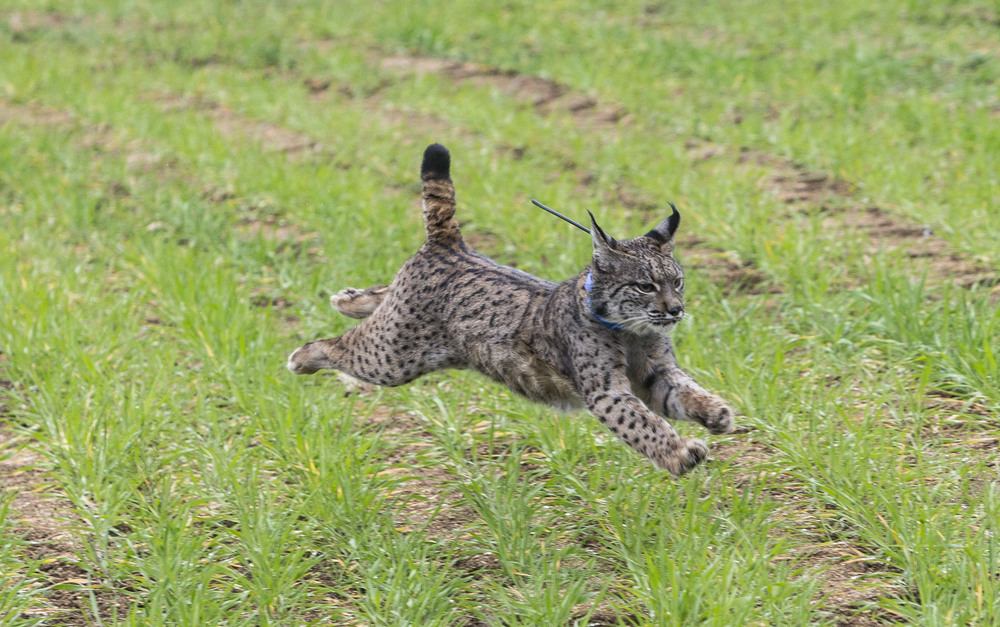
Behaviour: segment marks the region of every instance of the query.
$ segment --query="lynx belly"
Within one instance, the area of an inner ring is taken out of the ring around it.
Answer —
[[[506,360],[498,366],[494,372],[486,373],[496,380],[506,385],[513,391],[534,401],[546,404],[561,410],[569,410],[581,408],[583,403],[571,380],[560,373],[550,365],[536,358],[521,357]]]

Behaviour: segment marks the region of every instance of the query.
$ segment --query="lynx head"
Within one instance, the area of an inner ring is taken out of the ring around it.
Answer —
[[[589,308],[596,318],[607,326],[640,335],[666,334],[682,319],[684,312],[683,300],[684,280],[681,267],[673,257],[674,236],[680,221],[679,213],[671,203],[672,214],[643,236],[619,242],[604,232],[591,214],[591,232],[594,250],[588,282]]]

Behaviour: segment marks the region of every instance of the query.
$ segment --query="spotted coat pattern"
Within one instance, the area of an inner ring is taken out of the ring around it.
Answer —
[[[363,321],[340,337],[308,343],[290,355],[287,368],[296,374],[310,374],[322,369],[336,369],[373,384],[397,387],[428,373],[443,369],[472,368],[530,399],[564,409],[585,407],[627,445],[676,475],[689,471],[707,456],[707,448],[703,440],[679,436],[665,418],[696,421],[713,433],[725,433],[733,428],[733,411],[721,398],[706,391],[677,366],[668,331],[683,317],[683,272],[671,254],[680,215],[676,211],[647,234],[619,242],[605,233],[591,216],[594,253],[591,264],[577,276],[557,284],[496,263],[465,245],[454,215],[454,190],[450,177],[450,154],[437,143],[426,149],[422,167],[422,193],[427,239],[422,248],[401,267],[390,285],[361,289],[348,288],[330,298],[335,309]]]

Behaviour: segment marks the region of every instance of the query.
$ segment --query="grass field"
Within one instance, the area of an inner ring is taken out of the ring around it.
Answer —
[[[1000,243],[1000,8],[988,1],[712,2],[646,1],[474,2],[0,0],[0,625],[881,625],[1000,625]],[[708,437],[713,459],[689,475],[674,479],[618,443],[589,414],[555,415],[470,372],[443,372],[402,388],[349,390],[333,375],[297,379],[283,369],[288,353],[305,341],[340,334],[353,323],[328,308],[332,291],[386,282],[422,241],[418,173],[421,151],[434,140],[449,145],[466,241],[500,261],[555,281],[574,275],[589,261],[590,239],[530,206],[532,196],[578,219],[591,209],[620,238],[646,231],[673,200],[683,213],[677,253],[687,272],[689,322],[676,332],[680,363],[741,413],[735,434]]]

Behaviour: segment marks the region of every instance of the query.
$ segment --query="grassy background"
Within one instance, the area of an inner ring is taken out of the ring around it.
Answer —
[[[996,624],[1000,619],[998,439],[1000,317],[996,287],[1000,217],[1000,14],[990,2],[841,2],[826,8],[805,3],[565,2],[190,2],[4,0],[0,5],[0,429],[0,615],[4,624],[723,625]],[[690,322],[677,332],[680,363],[744,414],[738,433],[710,439],[715,460],[685,478],[672,479],[612,440],[589,415],[555,415],[469,373],[438,373],[405,388],[349,394],[334,377],[296,378],[283,371],[286,354],[306,340],[338,334],[353,324],[328,309],[330,291],[386,281],[422,241],[417,169],[422,148],[434,140],[449,145],[466,239],[503,262],[557,281],[578,271],[589,260],[589,240],[526,204],[534,196],[577,218],[591,208],[610,232],[627,237],[658,221],[668,199],[683,211],[678,256],[687,266]],[[787,197],[820,171],[820,191]],[[883,223],[873,230],[856,224],[874,206]]]

